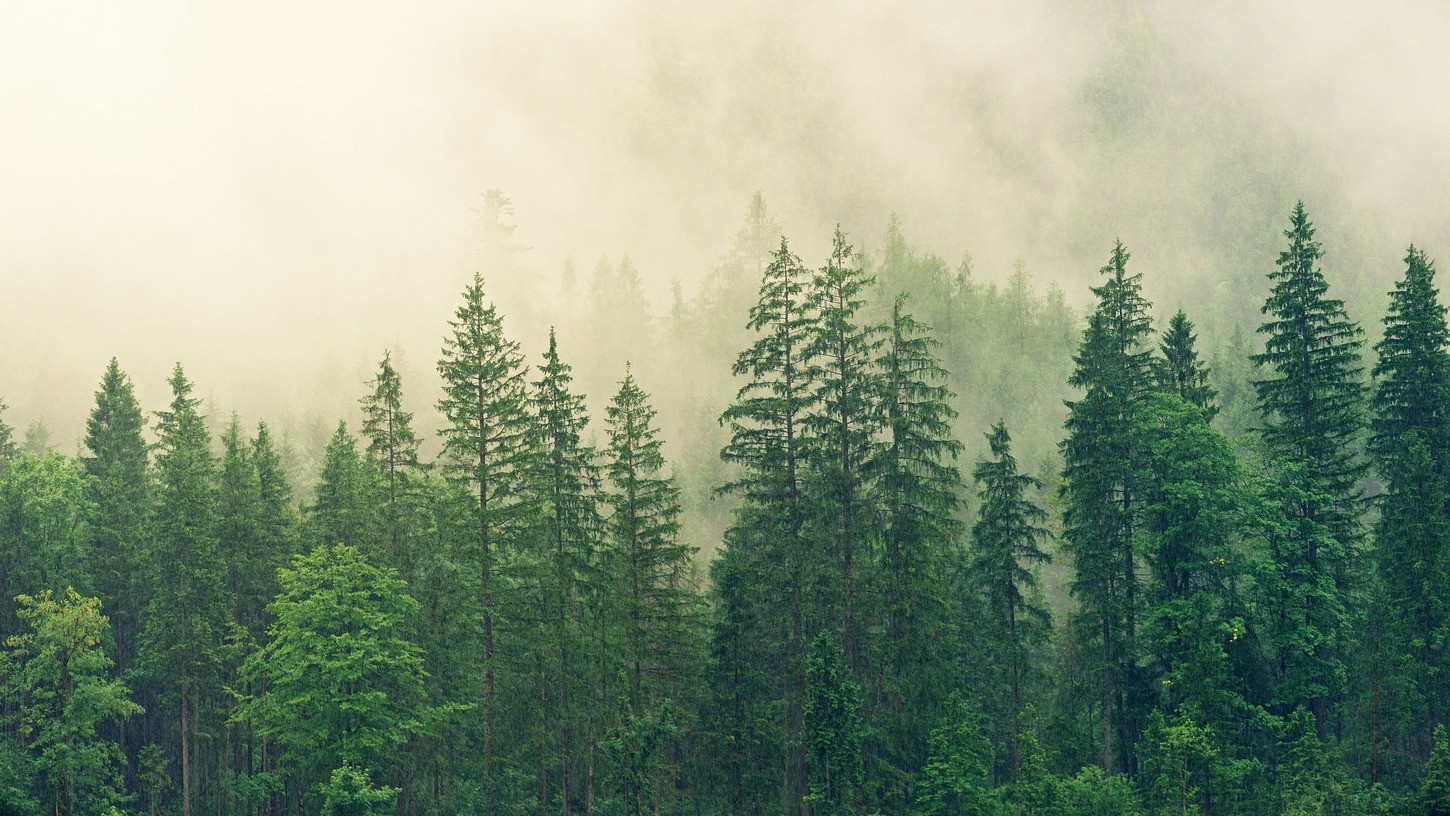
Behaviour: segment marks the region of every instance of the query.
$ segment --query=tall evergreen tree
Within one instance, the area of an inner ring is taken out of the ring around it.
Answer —
[[[81,467],[87,476],[90,505],[87,525],[91,538],[94,584],[109,618],[115,645],[113,660],[118,672],[124,673],[135,665],[135,636],[145,604],[145,589],[141,577],[146,545],[150,486],[147,445],[143,437],[145,420],[129,377],[121,371],[114,357],[104,372],[87,425],[83,442],[89,454],[80,456]]]
[[[656,413],[628,370],[608,408],[607,424],[609,438],[605,466],[610,489],[607,500],[611,508],[602,565],[615,597],[613,613],[618,616],[620,655],[626,682],[623,737],[628,755],[638,754],[641,747],[631,737],[639,723],[652,721],[672,697],[677,699],[697,680],[689,673],[697,612],[690,568],[692,549],[678,540],[679,493],[665,469],[662,445],[653,422]],[[625,810],[642,814],[641,789],[637,787]],[[648,787],[658,790],[665,780],[654,778]]]
[[[1346,315],[1342,301],[1327,297],[1328,285],[1318,264],[1323,253],[1301,202],[1295,205],[1286,235],[1289,244],[1269,276],[1274,289],[1262,309],[1267,319],[1258,331],[1266,336],[1264,351],[1253,358],[1265,377],[1255,382],[1264,421],[1263,437],[1284,479],[1291,479],[1282,508],[1291,527],[1323,528],[1323,535],[1298,536],[1303,546],[1279,554],[1272,607],[1281,611],[1276,672],[1286,688],[1279,701],[1284,708],[1303,698],[1323,729],[1330,706],[1344,691],[1345,634],[1352,615],[1350,595],[1359,565],[1359,522],[1363,504],[1358,483],[1365,470],[1357,452],[1365,415],[1360,359],[1362,329]]]
[[[160,703],[174,715],[179,739],[173,756],[181,771],[182,816],[191,814],[198,787],[204,716],[211,719],[217,690],[218,646],[225,638],[225,606],[216,535],[217,502],[215,462],[204,417],[197,411],[200,400],[191,396],[193,386],[178,363],[169,381],[174,396],[168,410],[157,413],[158,450],[155,459],[157,489],[153,544],[150,558],[153,592],[147,607],[141,647],[146,675],[163,690]]]
[[[571,367],[561,361],[553,329],[531,397],[540,428],[542,451],[541,472],[537,481],[547,538],[550,583],[546,589],[554,657],[553,675],[558,735],[560,803],[565,816],[571,812],[577,787],[573,769],[582,746],[575,739],[582,725],[592,746],[601,727],[596,706],[579,706],[577,700],[593,694],[606,695],[604,672],[592,671],[605,656],[605,648],[594,652],[595,663],[582,673],[579,668],[591,650],[589,637],[597,629],[587,615],[601,606],[600,585],[595,574],[601,531],[599,508],[600,476],[593,449],[581,440],[589,422],[583,396],[572,393]]]
[[[998,753],[1010,757],[1014,781],[1020,774],[1021,763],[1017,750],[1022,729],[1020,714],[1025,704],[1022,695],[1032,649],[1043,643],[1051,625],[1049,610],[1034,595],[1037,585],[1034,567],[1052,560],[1040,545],[1049,535],[1042,526],[1047,514],[1029,498],[1028,491],[1040,489],[1043,483],[1031,475],[1019,473],[1007,427],[1000,420],[986,436],[993,459],[980,462],[973,472],[980,502],[972,534],[971,572],[974,585],[985,598],[989,632],[986,638],[993,664],[1004,669],[1006,698],[996,697],[997,730],[1007,742],[1008,751]]]
[[[1102,273],[1108,280],[1092,290],[1099,300],[1085,331],[1069,384],[1084,390],[1082,399],[1068,403],[1067,436],[1063,443],[1064,548],[1076,568],[1071,588],[1080,605],[1077,637],[1096,648],[1097,656],[1093,669],[1100,694],[1101,763],[1105,773],[1131,769],[1131,747],[1136,738],[1138,709],[1137,628],[1140,599],[1138,562],[1133,545],[1142,483],[1141,453],[1136,443],[1140,405],[1153,389],[1151,349],[1144,345],[1150,330],[1149,304],[1141,295],[1141,275],[1127,273],[1128,250],[1118,241]]]
[[[742,631],[734,627],[717,628],[716,636],[744,637],[754,642],[749,648],[780,681],[782,796],[786,816],[797,814],[807,793],[806,754],[801,736],[805,685],[804,671],[805,631],[810,624],[807,592],[819,559],[807,550],[801,489],[807,463],[804,421],[815,401],[804,354],[813,322],[806,297],[807,273],[783,236],[762,280],[759,302],[751,309],[749,325],[759,338],[737,358],[732,373],[749,378],[720,419],[731,430],[731,439],[720,455],[742,469],[738,479],[721,490],[740,494],[743,501],[726,536],[727,553],[719,569],[746,571],[739,579],[717,574],[717,585],[740,595],[721,595],[719,605],[726,618],[758,623],[757,631]],[[765,598],[774,606],[742,614],[732,606],[758,603]],[[737,711],[731,716],[730,729],[755,727],[739,718],[747,712]],[[733,689],[718,690],[727,700],[736,697]],[[717,653],[738,649],[717,644]],[[732,674],[716,674],[728,682]]]
[[[946,385],[948,376],[935,355],[936,342],[929,329],[907,313],[905,294],[896,297],[877,365],[882,378],[881,407],[884,435],[869,464],[870,486],[881,520],[881,541],[873,589],[877,604],[872,616],[882,635],[874,650],[881,664],[872,694],[876,735],[872,746],[874,773],[890,808],[899,810],[909,802],[907,786],[892,783],[889,778],[905,779],[926,760],[927,725],[935,719],[938,706],[958,680],[949,674],[955,636],[944,581],[948,563],[961,558],[963,525],[957,518],[963,482],[956,464],[962,446],[952,437],[950,425],[957,415],[950,405],[953,395]]]
[[[815,404],[804,420],[812,435],[814,459],[810,501],[815,531],[825,541],[824,552],[838,563],[839,574],[834,580],[832,605],[842,624],[842,644],[848,666],[864,668],[864,654],[860,647],[865,630],[860,581],[870,536],[871,515],[864,489],[865,470],[880,423],[880,379],[874,368],[881,329],[861,322],[865,290],[874,282],[865,273],[839,225],[834,233],[832,253],[826,264],[814,274],[808,296],[818,321],[806,348],[810,377],[815,386]]]
[[[1450,624],[1450,607],[1441,597],[1441,589],[1450,578],[1450,517],[1447,513],[1447,494],[1450,488],[1450,348],[1445,307],[1440,303],[1433,261],[1413,245],[1407,253],[1405,274],[1392,291],[1382,339],[1377,343],[1370,443],[1385,489],[1375,535],[1377,561],[1389,608],[1396,610],[1389,623],[1393,651],[1406,662],[1416,718],[1425,726],[1415,737],[1415,755],[1430,751],[1430,737],[1450,702],[1450,678],[1446,664],[1446,631]]]
[[[377,488],[373,472],[366,468],[357,448],[357,439],[349,432],[346,422],[340,421],[326,448],[314,495],[314,502],[308,509],[309,538],[313,546],[328,544],[345,544],[379,556]]]
[[[1181,309],[1174,314],[1162,336],[1159,347],[1162,357],[1156,361],[1158,365],[1157,375],[1160,387],[1179,396],[1189,403],[1205,411],[1211,420],[1218,413],[1217,392],[1211,384],[1208,368],[1200,361],[1196,347],[1197,337],[1193,332],[1194,324]]]
[[[454,316],[438,367],[446,388],[438,406],[448,423],[441,429],[445,476],[470,494],[472,533],[461,548],[461,556],[477,569],[478,614],[480,619],[481,735],[486,788],[493,785],[497,763],[494,726],[499,659],[494,636],[499,614],[495,594],[500,590],[498,564],[507,551],[518,546],[527,507],[524,502],[531,461],[535,423],[527,410],[524,366],[518,344],[504,336],[501,318],[493,305],[485,301],[482,277],[476,274]]]
[[[380,496],[378,509],[383,527],[385,563],[397,569],[405,580],[412,581],[416,567],[416,555],[413,551],[418,512],[419,442],[413,430],[411,413],[403,410],[401,377],[392,364],[390,351],[385,353],[374,379],[368,382],[373,390],[361,399],[364,416],[361,431],[367,442],[366,453],[369,462],[378,473]]]

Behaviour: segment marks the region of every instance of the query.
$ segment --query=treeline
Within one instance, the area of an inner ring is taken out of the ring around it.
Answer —
[[[1361,328],[1329,293],[1311,223],[1297,206],[1273,272],[1258,353],[1216,354],[1213,373],[1182,310],[1155,327],[1125,246],[1113,247],[1084,326],[1057,294],[1033,296],[1022,269],[1002,291],[909,246],[893,220],[881,251],[859,252],[839,229],[819,267],[797,258],[757,197],[734,246],[694,301],[678,297],[649,355],[683,437],[676,482],[650,395],[625,367],[597,424],[554,336],[531,367],[475,276],[451,322],[438,364],[441,454],[427,462],[390,355],[362,391],[360,427],[337,426],[309,498],[296,496],[271,429],[231,420],[214,439],[181,366],[171,376],[172,403],[150,423],[115,359],[104,372],[78,458],[18,447],[0,421],[0,813],[359,814],[1244,814],[1450,813],[1446,656],[1450,338],[1429,257],[1411,248],[1369,367]],[[596,274],[595,299],[639,279],[624,262]],[[739,353],[703,372],[684,350],[723,345]]]

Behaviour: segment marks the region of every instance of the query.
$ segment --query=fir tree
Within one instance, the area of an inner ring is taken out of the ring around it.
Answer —
[[[575,710],[578,695],[603,693],[602,682],[591,682],[596,673],[577,671],[588,648],[587,639],[591,622],[585,619],[587,609],[600,607],[598,580],[594,580],[601,525],[598,506],[600,477],[594,450],[582,442],[581,435],[589,424],[583,396],[571,392],[571,368],[559,359],[555,335],[551,328],[549,345],[532,390],[533,407],[537,416],[542,438],[541,474],[536,483],[541,495],[551,571],[547,602],[553,604],[549,616],[555,657],[553,682],[557,705],[560,800],[564,815],[570,814],[575,787],[572,770],[578,748],[575,737],[581,715]],[[585,716],[596,713],[587,706]]]
[[[308,509],[309,538],[313,546],[328,544],[345,544],[377,555],[378,538],[377,487],[372,478],[373,474],[365,468],[357,448],[357,439],[349,432],[345,422],[340,421],[326,448],[313,503]]]
[[[609,407],[607,423],[609,436],[605,467],[611,489],[606,499],[612,511],[608,520],[604,565],[617,597],[619,624],[623,627],[622,654],[629,688],[627,696],[630,715],[636,717],[656,707],[688,678],[676,675],[687,663],[693,594],[689,573],[692,549],[678,541],[678,491],[667,474],[658,432],[652,425],[655,413],[631,374],[627,373]]]
[[[972,474],[978,486],[979,507],[977,519],[972,529],[971,575],[973,584],[985,598],[990,630],[986,635],[993,664],[1005,668],[1007,697],[997,705],[998,729],[1008,740],[1014,778],[1020,774],[1020,759],[1016,751],[1021,729],[1019,715],[1023,707],[1022,688],[1027,674],[1031,649],[1042,644],[1050,627],[1050,613],[1034,595],[1037,585],[1033,567],[1052,560],[1040,545],[1049,535],[1042,526],[1047,514],[1028,497],[1028,492],[1041,489],[1041,481],[1030,475],[1019,473],[1006,424],[999,421],[986,436],[993,459],[979,463]]]
[[[498,657],[494,635],[499,611],[494,594],[499,590],[497,568],[501,555],[519,543],[536,425],[527,410],[524,367],[518,344],[506,338],[496,308],[485,300],[481,275],[476,274],[454,316],[438,367],[446,388],[438,406],[448,423],[441,429],[445,476],[470,494],[473,532],[460,554],[477,569],[481,652],[479,663],[482,684],[481,729],[486,785],[491,784],[497,762],[493,733]]]
[[[419,442],[412,428],[412,413],[403,410],[401,377],[391,363],[391,353],[386,351],[374,379],[368,382],[373,390],[361,399],[364,418],[360,431],[367,441],[366,456],[379,475],[380,501],[379,512],[382,522],[386,563],[398,570],[405,580],[413,581],[417,557],[413,552],[417,507],[417,493],[421,467],[418,457]]]
[[[174,758],[180,767],[183,816],[190,816],[198,788],[203,714],[209,715],[219,662],[218,645],[225,639],[225,608],[216,537],[216,464],[210,449],[210,435],[197,408],[200,401],[190,396],[193,386],[178,363],[169,381],[174,396],[168,410],[157,413],[158,451],[155,458],[157,493],[151,566],[154,570],[153,591],[147,609],[141,646],[145,671],[165,690],[160,700],[175,715],[180,737]]]
[[[1280,679],[1296,673],[1308,675],[1292,682],[1314,691],[1307,701],[1322,728],[1331,703],[1343,693],[1344,629],[1349,625],[1351,584],[1358,569],[1359,519],[1363,504],[1358,482],[1365,471],[1357,453],[1364,417],[1360,356],[1362,329],[1347,317],[1342,301],[1327,297],[1328,285],[1317,263],[1323,254],[1301,202],[1294,209],[1286,233],[1289,243],[1269,277],[1275,286],[1262,309],[1267,318],[1258,331],[1266,336],[1264,352],[1253,357],[1265,378],[1255,381],[1265,425],[1262,435],[1277,463],[1295,463],[1284,471],[1303,483],[1288,486],[1294,501],[1282,505],[1291,525],[1322,526],[1327,536],[1309,535],[1294,560],[1278,562],[1280,596],[1271,600],[1278,609],[1301,609],[1296,626],[1314,635],[1314,644],[1278,642]],[[1290,694],[1282,699],[1304,699]]]
[[[725,539],[728,550],[743,550],[739,558],[728,558],[721,568],[748,567],[751,573],[740,581],[723,580],[725,586],[748,590],[740,596],[721,595],[721,607],[727,617],[736,616],[730,605],[767,597],[778,606],[740,617],[761,623],[761,631],[717,630],[717,636],[726,633],[755,640],[770,668],[781,680],[784,771],[782,781],[787,816],[797,813],[807,792],[805,749],[801,739],[805,683],[804,674],[805,630],[809,623],[806,592],[818,559],[807,550],[801,489],[807,463],[804,420],[814,404],[813,390],[806,365],[805,349],[813,322],[806,298],[806,271],[783,237],[761,281],[760,300],[751,310],[749,325],[759,338],[737,358],[732,373],[750,378],[720,419],[731,430],[731,439],[720,455],[741,468],[741,477],[721,490],[740,494],[744,500]]]
[[[1064,547],[1076,567],[1071,588],[1080,605],[1078,638],[1095,645],[1098,655],[1094,669],[1100,694],[1102,768],[1110,776],[1122,758],[1126,770],[1136,732],[1137,696],[1137,620],[1140,606],[1138,566],[1133,544],[1142,483],[1141,453],[1136,445],[1139,408],[1152,389],[1151,350],[1144,345],[1150,330],[1147,301],[1141,296],[1141,275],[1127,273],[1127,249],[1118,241],[1102,273],[1108,280],[1091,290],[1100,299],[1083,337],[1069,384],[1085,390],[1081,400],[1068,403],[1067,438],[1062,444],[1064,463]]]
[[[1450,625],[1450,609],[1441,598],[1441,589],[1450,575],[1450,518],[1447,514],[1450,468],[1446,452],[1450,445],[1450,416],[1446,408],[1450,393],[1450,331],[1434,280],[1435,266],[1423,251],[1412,246],[1407,253],[1405,274],[1392,291],[1382,339],[1377,343],[1370,446],[1386,489],[1375,534],[1377,561],[1390,608],[1396,610],[1389,623],[1394,649],[1406,662],[1415,694],[1417,717],[1425,725],[1416,754],[1429,749],[1430,736],[1450,701],[1445,662],[1445,634]]]
[[[1193,333],[1194,325],[1182,309],[1174,314],[1162,336],[1159,347],[1162,357],[1158,362],[1157,376],[1160,387],[1179,396],[1187,402],[1204,411],[1210,420],[1218,414],[1217,392],[1210,382],[1209,369],[1199,359],[1196,345],[1198,336]]]
[[[145,419],[129,379],[113,357],[104,372],[87,425],[83,443],[90,454],[81,456],[80,465],[88,478],[89,510],[87,524],[91,539],[94,584],[109,618],[115,645],[114,663],[118,672],[124,673],[135,665],[136,635],[146,600],[146,588],[141,578],[145,561],[151,489],[147,447],[143,434]]]
[[[804,420],[813,437],[813,507],[817,528],[840,567],[833,594],[840,594],[836,605],[842,628],[842,642],[848,666],[865,667],[859,645],[864,635],[863,612],[859,586],[872,517],[863,486],[866,466],[879,425],[880,379],[874,367],[881,329],[861,322],[865,291],[874,281],[863,272],[839,225],[834,233],[832,255],[812,279],[809,297],[818,321],[805,351],[816,392],[814,408]]]
[[[883,379],[881,409],[885,428],[882,441],[869,463],[870,488],[881,517],[881,549],[873,589],[878,601],[872,616],[882,628],[877,687],[872,689],[881,722],[877,736],[883,766],[905,774],[925,761],[927,723],[933,722],[944,689],[955,683],[947,674],[954,634],[944,593],[946,565],[961,552],[962,523],[956,518],[963,484],[956,463],[962,445],[952,437],[950,423],[957,416],[949,403],[954,394],[946,387],[947,374],[935,356],[936,340],[906,310],[906,295],[897,296],[877,365]],[[898,787],[890,796],[903,798],[906,792]]]

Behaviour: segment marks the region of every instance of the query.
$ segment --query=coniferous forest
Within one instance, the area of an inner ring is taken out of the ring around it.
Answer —
[[[500,311],[485,267],[463,286],[436,351],[437,392],[421,394],[386,349],[313,467],[275,427],[209,407],[181,363],[172,370],[165,404],[142,405],[122,360],[103,367],[76,455],[0,423],[0,813],[21,815],[614,814],[1020,816],[1450,813],[1450,461],[1450,335],[1431,256],[1409,246],[1385,306],[1342,300],[1334,257],[1302,203],[1284,214],[1277,257],[1263,257],[1258,332],[1201,344],[1193,315],[1150,304],[1128,245],[1104,241],[1100,275],[1075,310],[1057,287],[1039,294],[1023,268],[1002,288],[913,247],[894,217],[876,248],[837,228],[823,257],[800,257],[759,194],[729,249],[698,290],[656,321],[607,319],[648,311],[631,263],[601,264],[577,321],[554,328]],[[492,226],[508,240],[509,199],[490,191]],[[600,347],[627,350],[631,364],[602,371]]]

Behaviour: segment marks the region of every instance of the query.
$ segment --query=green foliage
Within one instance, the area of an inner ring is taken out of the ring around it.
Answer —
[[[80,465],[87,478],[87,494],[90,499],[86,523],[91,551],[92,581],[112,624],[117,669],[124,672],[134,666],[137,632],[145,602],[144,580],[152,487],[148,464],[148,450],[143,434],[146,422],[129,377],[120,370],[117,360],[112,358],[105,371],[88,420],[83,441],[88,454],[80,456]]]
[[[1107,777],[1099,767],[1085,767],[1074,777],[1064,780],[1061,790],[1059,816],[1143,816],[1144,812],[1140,795],[1128,777],[1123,775]]]
[[[990,776],[993,763],[992,746],[986,734],[987,720],[962,694],[954,693],[947,702],[943,719],[931,732],[928,759],[918,777],[916,804],[913,812],[922,816],[985,816],[996,813],[996,801],[990,792]]]
[[[394,759],[393,751],[411,735],[423,731],[438,712],[422,704],[424,674],[421,654],[405,627],[405,619],[417,606],[394,571],[369,564],[355,548],[339,544],[319,546],[279,572],[280,594],[268,608],[274,622],[269,629],[270,642],[248,659],[243,672],[263,691],[244,701],[234,719],[251,723],[257,732],[281,747],[285,768],[303,789],[322,780],[343,763],[375,768],[388,766]]]
[[[862,746],[869,731],[861,715],[862,697],[860,685],[853,676],[838,641],[830,632],[821,632],[813,641],[806,662],[807,693],[805,702],[803,738],[809,752],[809,780],[810,792],[806,798],[814,812],[827,816],[860,812],[857,799],[863,779]]]
[[[1028,497],[1028,491],[1040,490],[1042,483],[1032,476],[1019,473],[1006,426],[1000,421],[987,436],[993,460],[979,462],[972,474],[978,486],[978,517],[972,529],[970,567],[973,587],[986,599],[987,622],[985,636],[990,664],[1000,668],[996,675],[988,679],[987,688],[999,739],[1005,739],[998,752],[1011,758],[1014,777],[1021,762],[1016,748],[1021,729],[1019,714],[1023,706],[1022,691],[1029,673],[1031,653],[1045,642],[1051,626],[1050,613],[1036,595],[1037,583],[1034,567],[1052,560],[1040,545],[1049,535],[1042,526],[1048,515]]]
[[[1298,707],[1285,721],[1279,744],[1279,764],[1277,769],[1279,812],[1284,816],[1339,816],[1359,812],[1359,791],[1338,760],[1326,746],[1318,734],[1314,715],[1303,707]]]
[[[1424,816],[1447,816],[1450,812],[1450,742],[1447,742],[1446,731],[1444,725],[1436,725],[1433,735],[1433,747],[1429,758],[1425,766],[1425,774],[1419,790],[1418,813]]]
[[[1161,359],[1156,360],[1158,385],[1168,392],[1177,395],[1187,402],[1204,411],[1210,421],[1218,414],[1217,392],[1210,383],[1210,375],[1207,368],[1199,359],[1196,347],[1197,337],[1193,332],[1194,325],[1181,308],[1170,320],[1160,342]]]
[[[55,451],[41,456],[24,450],[15,456],[0,476],[0,559],[5,565],[0,574],[0,632],[18,632],[20,619],[14,601],[16,595],[45,589],[60,590],[70,583],[84,585],[87,577],[81,568],[85,561],[85,532],[81,525],[89,512],[85,480],[75,466]]]
[[[0,663],[4,678],[0,691],[19,712],[17,735],[20,743],[33,752],[35,768],[44,780],[45,799],[56,816],[98,812],[102,807],[126,803],[121,772],[123,760],[116,743],[100,736],[99,727],[141,713],[142,708],[131,701],[128,689],[120,680],[109,677],[112,661],[101,648],[108,631],[108,621],[101,615],[99,598],[83,598],[69,586],[59,598],[48,590],[35,596],[18,595],[19,616],[29,631],[6,638],[7,651]]]
[[[1068,403],[1067,438],[1062,442],[1064,515],[1063,546],[1075,567],[1070,589],[1080,606],[1076,636],[1097,653],[1092,668],[1100,696],[1102,767],[1109,774],[1120,764],[1131,766],[1131,748],[1140,701],[1138,695],[1136,626],[1141,604],[1138,564],[1134,544],[1144,481],[1143,453],[1140,440],[1141,405],[1154,388],[1150,348],[1144,346],[1150,329],[1147,301],[1141,296],[1141,275],[1129,275],[1125,267],[1130,255],[1119,241],[1102,273],[1108,280],[1092,290],[1099,300],[1074,361],[1076,367],[1068,383],[1084,390],[1082,399]]]
[[[367,441],[365,456],[376,475],[381,532],[380,561],[397,569],[406,580],[412,581],[418,567],[419,554],[415,552],[422,511],[420,499],[421,466],[418,456],[420,442],[414,433],[411,413],[403,410],[401,377],[392,364],[390,352],[384,354],[375,378],[367,383],[373,388],[361,401],[364,417],[360,432]]]
[[[323,796],[322,815],[327,816],[386,816],[393,813],[399,792],[397,788],[384,787],[380,788],[374,787],[366,770],[346,762],[333,771],[329,780],[322,790]]]

